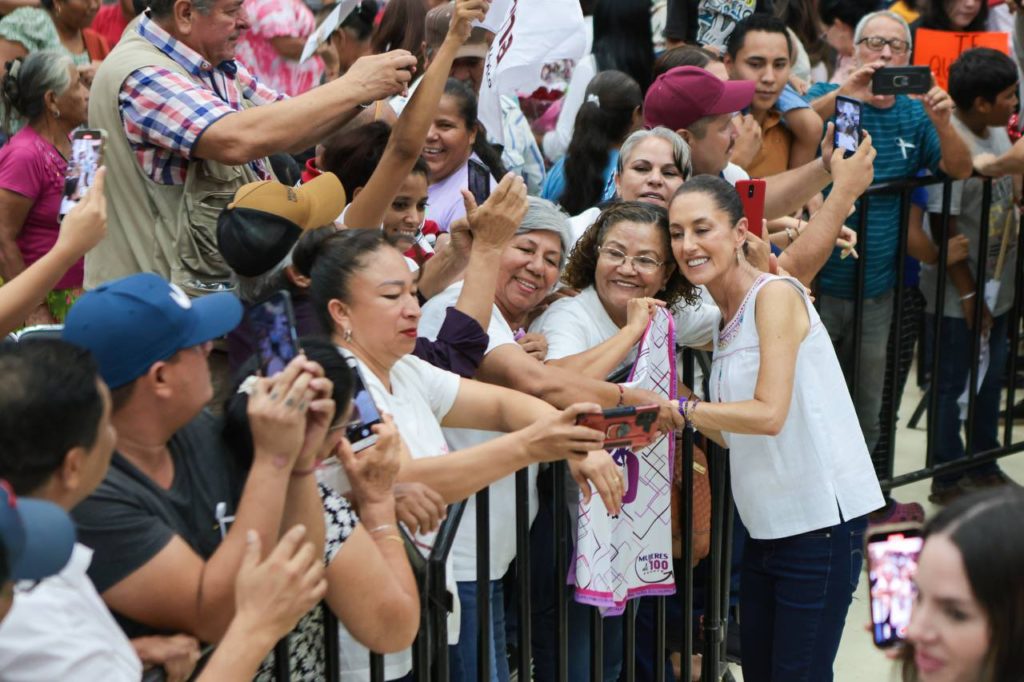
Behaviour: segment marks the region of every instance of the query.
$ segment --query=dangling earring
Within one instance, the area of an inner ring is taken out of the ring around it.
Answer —
[[[351,329],[346,328],[343,333],[343,339],[346,343],[350,343],[352,339],[352,333]]]
[[[741,255],[742,247],[738,246],[735,251],[736,261],[737,265],[741,264]]]

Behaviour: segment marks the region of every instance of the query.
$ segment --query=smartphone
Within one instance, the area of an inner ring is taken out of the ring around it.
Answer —
[[[107,133],[101,129],[79,129],[72,135],[71,157],[66,169],[63,193],[59,213],[61,218],[67,215],[93,185],[96,173],[102,164],[103,151]]]
[[[766,181],[762,179],[738,180],[735,185],[743,205],[745,217],[748,221],[748,231],[760,238],[762,234],[766,189]]]
[[[471,158],[468,162],[468,188],[475,200],[478,206],[481,205],[489,198],[491,189],[491,176],[487,167],[483,164]]]
[[[873,528],[867,538],[867,566],[869,581],[871,618],[874,644],[880,648],[889,648],[905,640],[916,590],[913,580],[923,543],[921,529],[918,524],[901,524]]]
[[[859,100],[843,96],[837,96],[835,106],[834,144],[835,148],[844,150],[844,157],[849,157],[855,153],[859,144],[861,136],[861,124],[862,104]]]
[[[353,381],[353,388],[352,409],[349,421],[346,425],[346,437],[350,442],[354,453],[362,450],[376,443],[377,436],[372,429],[374,425],[382,423],[381,414],[366,386],[358,366],[353,359],[349,359],[349,365],[352,371]]]
[[[906,66],[904,67],[887,67],[879,69],[872,75],[872,93],[876,95],[921,94],[927,93],[932,88],[932,74],[929,66]]]
[[[657,420],[659,409],[657,405],[648,406],[629,406],[606,409],[600,414],[582,414],[577,416],[576,423],[605,433],[604,448],[610,450],[621,448],[636,450],[650,443],[654,437],[654,426]]]
[[[253,306],[247,313],[247,322],[256,344],[262,376],[269,377],[281,372],[298,353],[300,349],[296,332],[292,302],[289,292],[282,290],[272,294],[267,298]]]

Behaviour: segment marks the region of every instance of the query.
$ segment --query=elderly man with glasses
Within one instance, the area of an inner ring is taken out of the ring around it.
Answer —
[[[856,69],[842,85],[820,83],[812,87],[807,96],[824,120],[835,119],[837,94],[863,101],[862,128],[870,133],[878,153],[874,163],[875,183],[912,178],[924,171],[946,174],[956,179],[968,177],[973,170],[969,149],[951,123],[953,104],[948,93],[936,86],[924,95],[877,95],[872,92],[872,77],[879,68],[906,66],[910,60],[913,36],[905,20],[893,12],[883,11],[865,15],[857,24],[854,35]],[[896,282],[900,221],[900,199],[897,194],[872,198],[867,219],[867,234],[859,235],[859,242],[865,245],[865,275],[863,292],[856,291],[856,267],[852,259],[842,260],[837,250],[822,271],[819,280],[821,317],[830,334],[853,394],[859,419],[869,450],[873,450],[880,436],[880,419],[886,358]],[[854,377],[853,357],[857,341],[854,337],[854,301],[859,295],[864,300],[860,361]],[[859,208],[846,222],[854,230],[860,224]]]

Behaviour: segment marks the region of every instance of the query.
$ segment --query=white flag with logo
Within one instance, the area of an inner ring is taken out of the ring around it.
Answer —
[[[500,98],[505,95],[516,98],[519,93],[528,94],[543,84],[542,74],[545,63],[565,59],[580,60],[586,50],[586,32],[579,0],[511,0],[505,17],[498,30],[486,58],[479,102],[479,118],[486,128],[491,140],[504,145]],[[484,22],[493,25],[494,6]]]

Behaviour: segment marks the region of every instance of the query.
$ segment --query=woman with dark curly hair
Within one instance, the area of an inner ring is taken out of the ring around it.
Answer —
[[[632,363],[636,347],[657,307],[672,308],[676,322],[677,345],[702,346],[710,343],[715,315],[714,307],[700,302],[699,291],[681,275],[672,258],[666,209],[653,204],[631,201],[617,203],[605,209],[574,247],[562,278],[562,283],[581,292],[578,296],[557,300],[532,326],[530,330],[544,334],[548,344],[547,362],[601,379]]]

